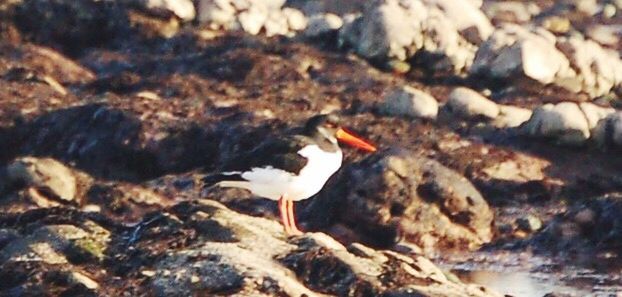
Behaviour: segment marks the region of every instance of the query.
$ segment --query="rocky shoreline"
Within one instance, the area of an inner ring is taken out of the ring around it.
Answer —
[[[576,270],[599,271],[598,260],[573,261],[577,257],[608,261],[606,281],[613,284],[620,281],[620,172],[622,69],[622,4],[617,1],[539,1],[529,2],[463,0],[361,1],[222,1],[204,0],[116,1],[13,0],[0,4],[0,280],[0,296],[213,296],[502,296],[509,293],[466,282],[430,261],[451,262],[450,255],[489,252],[530,253],[561,259],[554,265],[567,275]],[[238,190],[203,190],[200,179],[243,151],[253,148],[267,135],[286,132],[310,116],[322,112],[338,112],[354,131],[371,139],[381,149],[369,158],[348,150],[345,165],[316,197],[297,204],[298,217],[305,236],[286,238],[279,224],[274,203]],[[615,285],[595,290],[595,294],[615,294]]]

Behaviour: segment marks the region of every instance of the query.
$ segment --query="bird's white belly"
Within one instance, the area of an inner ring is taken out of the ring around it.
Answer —
[[[231,185],[223,184],[223,186],[232,186],[246,188],[256,195],[270,199],[277,200],[283,195],[287,198],[295,201],[306,199],[314,195],[320,191],[326,182],[339,168],[342,162],[342,151],[330,152],[322,151],[317,145],[309,145],[297,152],[308,159],[307,165],[300,171],[298,175],[279,169],[270,167],[260,168],[255,168],[242,174],[242,178],[248,180],[248,182],[232,182]],[[236,186],[232,183],[238,183]]]

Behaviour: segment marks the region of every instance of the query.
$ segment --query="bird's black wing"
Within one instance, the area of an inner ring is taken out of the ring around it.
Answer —
[[[312,143],[311,139],[304,136],[297,135],[293,136],[272,139],[263,143],[256,148],[229,161],[223,168],[224,172],[238,171],[241,172],[249,171],[253,168],[271,167],[283,170],[297,174],[307,165],[308,159],[298,154],[299,150]]]

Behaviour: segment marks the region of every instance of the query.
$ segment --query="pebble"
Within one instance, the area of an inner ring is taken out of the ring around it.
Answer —
[[[458,87],[451,92],[448,99],[447,106],[452,113],[470,119],[479,117],[483,117],[493,119],[498,116],[500,111],[498,105],[494,102],[488,99],[477,92],[471,89],[463,87]]]
[[[412,118],[417,118],[436,119],[438,112],[438,102],[434,97],[427,93],[417,89],[407,86],[403,86],[393,90],[385,97],[385,101],[381,108],[382,112],[388,115],[409,117]]]

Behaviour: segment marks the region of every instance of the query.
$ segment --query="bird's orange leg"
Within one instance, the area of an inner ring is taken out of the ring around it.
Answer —
[[[287,201],[282,195],[281,197],[278,201],[279,212],[285,231],[286,235],[291,233],[291,229],[289,225],[289,220],[287,216],[288,215],[287,208]]]
[[[289,219],[290,233],[291,231],[290,235],[302,235],[303,233],[298,229],[294,213],[294,201],[292,200],[287,199],[286,202],[287,216]]]

